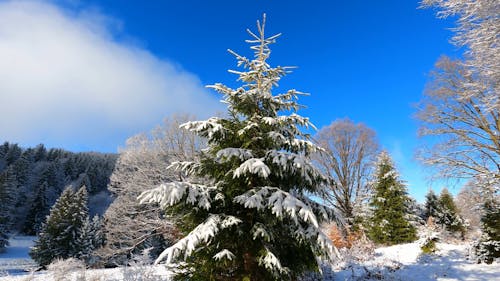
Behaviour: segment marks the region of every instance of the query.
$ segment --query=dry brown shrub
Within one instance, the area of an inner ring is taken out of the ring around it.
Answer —
[[[332,225],[328,227],[328,235],[331,240],[337,249],[346,248],[350,249],[356,241],[360,240],[363,235],[362,231],[358,230],[359,231],[353,231],[349,229],[345,229],[343,232],[337,225]]]

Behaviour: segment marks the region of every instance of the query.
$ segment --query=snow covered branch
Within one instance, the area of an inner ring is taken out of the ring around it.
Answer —
[[[211,205],[211,199],[210,192],[216,189],[215,187],[209,187],[204,185],[185,182],[172,182],[168,183],[162,184],[156,188],[143,192],[138,198],[142,204],[149,203],[158,203],[163,209],[174,205],[180,202],[186,196],[186,203],[208,210]]]
[[[162,252],[155,262],[157,264],[165,260],[166,264],[169,264],[180,257],[184,252],[183,259],[185,260],[189,257],[200,243],[208,243],[216,236],[219,231],[241,223],[241,220],[233,216],[216,215],[212,214],[201,224],[200,224],[195,228],[186,236],[173,245]],[[213,257],[218,260],[224,256],[229,257],[234,257],[234,255],[228,251],[229,252],[219,253]]]

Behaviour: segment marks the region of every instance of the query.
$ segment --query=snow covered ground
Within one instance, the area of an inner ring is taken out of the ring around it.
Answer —
[[[29,252],[29,248],[33,246],[34,236],[15,236],[8,241],[10,245],[6,248],[6,252],[0,253],[0,278],[5,275],[12,275],[25,274],[25,272],[37,267],[37,266],[30,257],[28,253]]]
[[[420,255],[420,248],[419,243],[411,243],[375,249],[375,257],[364,263],[350,266],[336,272],[334,280],[391,280],[414,281],[429,281],[434,280],[447,281],[456,280],[479,281],[491,281],[500,280],[500,264],[496,263],[490,265],[482,264],[477,264],[467,259],[468,248],[466,244],[459,245],[453,244],[437,243],[437,247],[438,251],[432,255]]]
[[[376,249],[373,258],[363,263],[347,265],[333,269],[333,276],[324,281],[363,280],[391,280],[414,281],[429,281],[433,280],[446,281],[458,280],[471,281],[493,281],[500,280],[500,263],[495,263],[491,265],[477,264],[467,260],[467,245],[437,243],[438,252],[431,256],[421,256],[418,243],[411,243]],[[92,270],[84,270],[78,269],[71,273],[66,269],[62,268],[53,272],[37,272],[30,275],[29,270],[37,267],[28,256],[29,247],[33,245],[33,237],[19,236],[11,240],[6,252],[0,254],[0,281],[39,281],[66,280],[106,281],[137,280],[169,280],[169,274],[164,266],[140,266],[123,268]]]

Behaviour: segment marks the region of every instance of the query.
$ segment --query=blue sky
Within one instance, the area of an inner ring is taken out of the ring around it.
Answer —
[[[301,114],[309,117],[319,129],[336,119],[348,117],[356,122],[362,122],[376,131],[381,144],[392,154],[404,179],[408,181],[411,194],[421,201],[429,186],[428,175],[413,158],[418,141],[416,137],[417,123],[412,117],[414,110],[413,106],[421,97],[429,71],[441,54],[457,56],[460,50],[450,44],[452,21],[435,18],[434,11],[418,9],[419,2],[394,0],[378,1],[264,1],[149,1],[97,0],[81,1],[0,1],[0,58],[7,62],[0,70],[0,103],[5,116],[0,116],[1,138],[27,146],[43,143],[50,147],[61,147],[71,150],[116,151],[130,135],[149,130],[165,116],[177,112],[188,111],[204,118],[223,108],[217,104],[218,97],[202,87],[218,81],[236,87],[235,77],[226,71],[235,67],[234,58],[226,52],[228,48],[245,55],[251,55],[246,44],[246,28],[255,29],[255,21],[267,13],[267,34],[284,33],[274,47],[270,62],[275,65],[291,65],[299,67],[281,83],[280,90],[294,88],[312,94],[300,101],[308,107]],[[433,187],[439,191],[442,183],[435,183]]]

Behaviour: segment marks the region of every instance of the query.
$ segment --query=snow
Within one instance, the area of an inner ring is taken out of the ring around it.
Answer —
[[[5,250],[5,252],[0,253],[0,280],[3,275],[14,275],[21,274],[26,271],[37,267],[33,260],[29,257],[29,249],[34,245],[34,241],[36,237],[32,236],[15,236],[9,240],[9,245]]]
[[[325,281],[362,280],[368,280],[440,281],[489,281],[500,280],[500,267],[498,263],[488,264],[477,264],[467,259],[468,248],[467,244],[457,244],[437,243],[437,251],[435,255],[420,255],[420,244],[417,242],[375,249],[373,256],[368,258],[363,262],[356,263],[350,262],[339,263],[332,269],[325,268]],[[4,253],[0,253],[0,281],[21,281],[25,280],[42,281],[51,281],[56,279],[57,272],[41,271],[29,276],[29,270],[37,267],[28,256],[29,249],[33,244],[34,236],[18,236],[10,239],[10,245]],[[170,280],[171,272],[163,265],[155,265],[151,266],[137,265],[137,266],[108,269],[83,270],[79,269],[67,274],[67,280],[77,280],[83,276],[88,280],[114,281],[127,280],[132,280],[133,276],[156,277],[147,280]],[[279,265],[270,253],[262,258],[262,263],[277,269]],[[218,254],[217,258],[227,258],[232,257],[230,250],[224,249]]]
[[[197,246],[201,243],[208,243],[221,230],[232,226],[241,223],[241,220],[233,216],[224,216],[211,214],[204,223],[200,224],[186,236],[162,252],[155,262],[157,264],[165,260],[167,264],[173,263],[175,260],[180,258],[182,253],[184,253],[183,260],[187,259],[196,249]]]
[[[216,188],[203,185],[184,182],[169,182],[161,185],[153,189],[143,192],[138,198],[142,204],[157,202],[163,208],[169,207],[178,203],[186,196],[186,203],[193,205],[196,205],[201,208],[208,210],[211,205],[210,192]]]
[[[226,249],[225,249],[214,255],[213,259],[218,260],[218,261],[224,259],[232,260],[236,257],[235,256],[233,253]]]
[[[271,172],[269,168],[263,161],[263,159],[257,158],[251,158],[242,163],[234,172],[233,178],[238,178],[243,175],[248,173],[255,174],[256,174],[263,178],[267,178],[270,174]]]
[[[279,272],[284,273],[288,272],[290,270],[287,268],[282,266],[279,260],[271,251],[267,250],[265,255],[260,258],[259,259],[259,265],[261,265],[273,272],[275,271]]]
[[[373,258],[359,264],[341,265],[342,269],[338,268],[335,271],[335,278],[329,280],[394,280],[417,281],[450,281],[454,280],[467,281],[487,281],[500,280],[500,265],[494,263],[490,265],[484,264],[478,264],[467,259],[468,247],[466,244],[458,244],[437,243],[437,247],[438,251],[433,255],[420,255],[421,252],[419,242],[412,243],[380,248],[376,249]]]
[[[219,162],[223,162],[224,158],[229,159],[232,157],[237,157],[241,160],[243,161],[253,157],[252,152],[251,150],[239,148],[226,148],[218,151],[216,155],[216,158]]]

